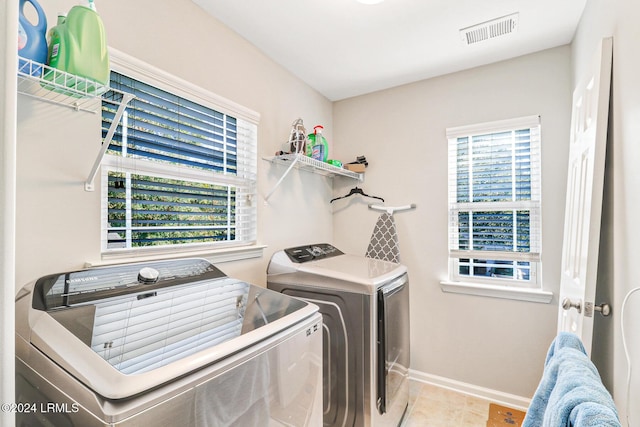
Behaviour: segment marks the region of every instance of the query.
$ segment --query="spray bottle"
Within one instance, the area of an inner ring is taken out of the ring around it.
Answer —
[[[326,162],[328,157],[328,143],[326,139],[322,134],[323,126],[319,125],[314,127],[314,133],[308,135],[309,142],[308,146],[311,146],[311,152],[310,157],[317,160],[321,161]]]

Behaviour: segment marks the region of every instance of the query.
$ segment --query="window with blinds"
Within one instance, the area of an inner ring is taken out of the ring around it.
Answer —
[[[537,116],[447,129],[449,145],[449,252],[451,280],[513,285],[529,287],[540,287],[538,275],[541,249],[541,197],[540,120]]]
[[[103,164],[103,252],[148,247],[187,245],[232,245],[253,243],[256,239],[256,210],[252,202],[256,194],[256,178],[257,124],[217,110],[214,102],[206,102],[200,91],[201,99],[197,102],[182,94],[112,71],[110,83],[111,88],[130,93],[136,96],[129,104],[116,130]],[[105,101],[102,108],[103,134],[114,119],[115,108]]]

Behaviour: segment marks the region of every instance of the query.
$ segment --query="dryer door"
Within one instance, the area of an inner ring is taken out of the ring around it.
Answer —
[[[377,294],[378,304],[378,351],[377,374],[378,385],[377,406],[380,415],[388,412],[399,396],[404,394],[399,392],[407,385],[410,360],[409,329],[409,293],[408,278],[406,274],[400,278],[381,287]]]

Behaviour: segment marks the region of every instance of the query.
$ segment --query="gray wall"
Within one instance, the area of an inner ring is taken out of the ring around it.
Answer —
[[[382,196],[390,206],[417,203],[417,210],[397,214],[402,259],[409,269],[411,281],[411,368],[422,372],[519,396],[531,397],[539,381],[547,348],[555,335],[557,314],[557,294],[559,283],[571,99],[570,48],[566,46],[335,103],[334,108],[334,132],[339,158],[350,158],[364,153],[370,163],[363,188],[370,194]],[[551,304],[545,304],[445,293],[440,290],[440,281],[446,279],[448,266],[447,253],[447,144],[445,129],[450,127],[537,114],[541,116],[542,130],[543,288],[556,294]],[[368,210],[364,201],[338,205],[334,215],[334,239],[338,247],[363,254],[378,213]]]

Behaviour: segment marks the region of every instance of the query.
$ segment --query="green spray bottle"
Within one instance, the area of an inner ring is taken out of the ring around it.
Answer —
[[[326,139],[322,134],[323,126],[319,125],[314,126],[314,133],[308,135],[309,142],[307,145],[307,156],[309,156],[316,160],[326,162],[328,157],[328,143]]]

